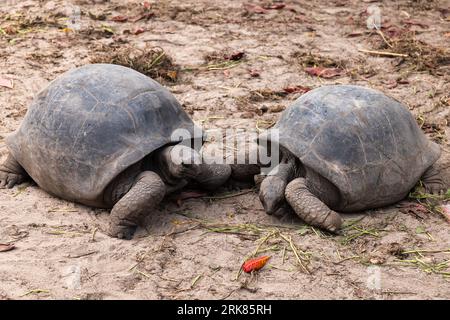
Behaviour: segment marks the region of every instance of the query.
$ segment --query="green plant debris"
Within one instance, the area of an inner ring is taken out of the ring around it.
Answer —
[[[450,189],[448,189],[446,193],[439,195],[435,194],[431,194],[424,192],[424,189],[422,181],[419,181],[418,185],[415,188],[409,195],[408,197],[415,200],[425,208],[429,212],[444,217],[441,207],[442,202],[450,201]]]
[[[27,296],[32,294],[36,294],[45,293],[49,294],[50,292],[49,290],[41,289],[34,289],[32,290],[31,290],[27,292],[20,296],[21,297]]]
[[[430,273],[439,274],[447,276],[450,276],[449,264],[450,260],[446,260],[441,262],[434,262],[426,261],[421,258],[417,257],[414,259],[396,260],[398,261],[394,262],[404,266],[412,266],[417,268],[421,270],[426,273]]]
[[[102,46],[100,50],[95,54],[91,60],[91,63],[107,63],[120,65],[131,68],[152,78],[159,81],[164,80],[170,82],[174,82],[178,79],[179,67],[175,65],[167,53],[161,47],[148,47],[141,49],[131,46],[115,48],[112,49],[106,46]]]
[[[191,283],[190,287],[191,289],[195,287],[195,286],[202,277],[201,273],[200,275],[197,275],[193,280]]]
[[[369,228],[361,227],[354,225],[350,227],[349,227],[347,232],[346,232],[344,237],[341,241],[342,246],[343,245],[347,245],[353,241],[359,238],[368,236],[371,237],[380,238],[380,231],[382,230],[378,230],[374,228]]]

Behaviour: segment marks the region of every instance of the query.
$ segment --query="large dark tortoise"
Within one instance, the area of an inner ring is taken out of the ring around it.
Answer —
[[[6,139],[10,154],[0,168],[0,187],[12,187],[30,177],[43,189],[55,196],[94,207],[112,208],[109,231],[110,235],[121,238],[130,238],[141,219],[150,212],[168,193],[183,187],[190,181],[194,181],[208,189],[214,189],[226,181],[232,171],[228,165],[203,164],[199,153],[191,147],[191,142],[202,137],[194,124],[171,93],[153,80],[131,69],[116,65],[92,64],[72,70],[59,77],[37,96],[31,105],[19,129]],[[191,139],[182,139],[174,133],[182,130]]]
[[[338,212],[352,212],[389,205],[403,199],[420,179],[428,191],[434,193],[446,190],[450,183],[450,168],[440,156],[440,148],[423,134],[412,115],[402,104],[378,91],[354,85],[335,85],[320,87],[302,96],[284,111],[274,128],[261,135],[260,141],[268,141],[273,149],[278,146],[281,153],[281,161],[263,181],[260,188],[260,198],[267,213],[272,214],[282,214],[289,206],[307,223],[332,231],[338,230],[343,222]]]

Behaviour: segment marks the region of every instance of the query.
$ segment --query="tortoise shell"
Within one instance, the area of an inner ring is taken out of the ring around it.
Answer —
[[[30,106],[22,123],[16,132],[7,138],[7,144],[11,153],[40,187],[50,193],[65,199],[90,205],[102,206],[103,192],[108,184],[120,173],[162,146],[174,142],[172,135],[175,129],[186,129],[192,138],[197,131],[193,122],[172,94],[155,81],[140,73],[122,66],[105,64],[90,64],[67,72],[50,83],[46,89],[39,93]]]
[[[336,186],[341,194],[341,206],[335,210],[352,211],[378,207],[396,202],[404,198],[424,173],[440,156],[440,149],[438,145],[427,139],[406,107],[396,100],[372,89],[351,85],[334,85],[320,87],[303,95],[284,111],[276,125],[260,138],[278,143],[296,156],[304,166],[320,174]],[[273,130],[278,130],[278,137],[273,134]]]

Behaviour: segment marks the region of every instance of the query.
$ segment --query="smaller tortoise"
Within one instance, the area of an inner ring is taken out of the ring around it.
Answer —
[[[348,85],[322,86],[302,96],[284,111],[276,125],[270,130],[260,136],[260,141],[265,141],[272,149],[278,145],[281,155],[281,161],[262,182],[259,195],[267,214],[283,215],[287,209],[293,209],[297,215],[309,224],[334,232],[341,228],[342,221],[341,217],[337,212],[352,212],[389,205],[403,199],[416,184],[421,179],[427,191],[433,193],[444,191],[450,186],[450,165],[440,158],[440,148],[423,134],[412,115],[402,104],[378,91],[358,86]]]
[[[49,193],[64,199],[100,208],[111,208],[109,234],[116,237],[130,239],[142,218],[149,214],[167,193],[180,189],[190,181],[194,181],[207,189],[213,189],[224,183],[232,173],[229,165],[204,164],[199,153],[190,146],[195,139],[203,140],[203,136],[195,125],[171,93],[153,80],[131,69],[116,65],[92,64],[69,71],[52,82],[33,101],[19,129],[6,140],[10,152],[6,160],[0,167],[0,187],[12,187],[30,177],[43,189]],[[175,135],[177,128],[188,134],[190,139],[182,140]]]

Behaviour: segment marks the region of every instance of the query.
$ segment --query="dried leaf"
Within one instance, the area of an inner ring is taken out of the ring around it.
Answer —
[[[89,11],[88,10],[88,14],[91,19],[95,20],[99,20],[103,21],[106,20],[106,14],[102,13],[97,14],[93,12]]]
[[[135,35],[141,34],[142,33],[146,31],[144,28],[138,28],[134,30],[133,33]]]
[[[8,88],[13,89],[13,80],[2,78],[0,78],[0,86],[2,86]]]
[[[405,24],[413,26],[418,26],[422,28],[429,28],[429,25],[417,20],[411,19],[407,19],[409,20],[403,20],[402,22]]]
[[[142,2],[142,6],[146,9],[150,9],[151,7],[151,3],[147,1],[143,1],[145,2]]]
[[[283,88],[283,91],[287,93],[305,93],[311,90],[311,88],[303,86],[291,86],[293,87],[289,87]]]
[[[328,79],[331,78],[338,76],[343,74],[343,70],[338,68],[331,68],[315,67],[311,67],[309,68],[305,68],[305,72],[306,72],[311,75],[320,77]]]
[[[261,256],[261,257],[250,259],[244,262],[242,266],[242,270],[247,273],[250,273],[254,271],[257,271],[264,267],[267,262],[270,258],[270,256]]]
[[[420,219],[425,219],[429,215],[429,211],[423,205],[415,203],[409,202],[399,203],[400,208],[400,212],[407,214],[411,214]]]
[[[135,17],[130,19],[131,23],[132,21],[133,23],[144,19],[147,20],[154,16],[154,13],[146,12],[148,13],[144,13],[139,15]]]
[[[264,14],[268,12],[268,10],[263,8],[263,7],[256,5],[248,3],[247,3],[243,5],[245,10],[250,13]]]
[[[286,7],[286,4],[284,3],[273,3],[275,4],[271,4],[263,7],[265,8],[263,9],[273,10],[277,10],[282,9]]]
[[[441,210],[440,211],[444,217],[447,221],[448,222],[450,223],[450,204],[446,204],[441,206]]]
[[[178,74],[177,71],[173,70],[171,70],[167,72],[167,76],[174,81],[178,80],[177,79]]]
[[[253,70],[249,70],[249,73],[251,77],[259,77],[260,75],[259,71],[252,69]]]
[[[241,51],[240,52],[236,52],[229,55],[225,56],[225,59],[230,60],[236,61],[240,60],[244,57],[245,53],[246,52]]]
[[[12,250],[15,248],[14,244],[0,244],[0,252],[4,252]]]
[[[125,22],[129,19],[128,18],[127,16],[119,15],[117,16],[112,17],[112,19],[111,20],[115,22]]]

